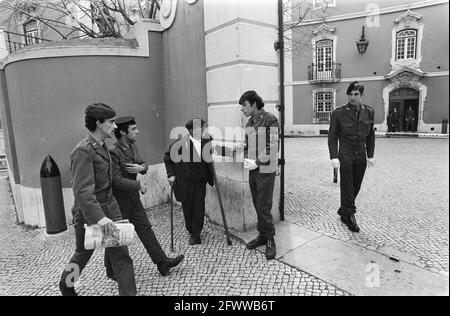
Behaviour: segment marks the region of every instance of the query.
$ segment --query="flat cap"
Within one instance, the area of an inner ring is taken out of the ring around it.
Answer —
[[[116,116],[116,111],[107,105],[102,103],[95,103],[88,106],[85,111],[85,115],[91,117],[98,119],[108,119],[112,118]]]
[[[194,127],[203,127],[206,123],[206,121],[200,118],[192,118],[194,119],[190,119],[186,124],[185,127],[189,130],[193,129],[194,125],[196,126]],[[201,126],[198,125],[201,124]]]
[[[116,118],[116,125],[129,124],[131,125],[136,124],[136,121],[134,116],[124,116]]]

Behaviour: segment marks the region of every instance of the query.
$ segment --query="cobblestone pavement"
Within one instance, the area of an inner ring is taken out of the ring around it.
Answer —
[[[341,223],[336,212],[340,204],[339,186],[332,183],[332,169],[330,165],[326,138],[297,138],[286,140],[286,216],[288,220],[334,238],[351,242],[371,250],[379,250],[385,246],[418,257],[416,265],[434,272],[449,273],[449,139],[377,138],[376,143],[375,156],[377,163],[376,167],[367,170],[360,194],[357,199],[357,212],[356,216],[362,232],[354,235]]]
[[[202,246],[188,246],[187,235],[184,230],[181,209],[175,208],[175,251],[186,255],[185,261],[178,267],[173,269],[168,277],[161,277],[139,241],[130,247],[130,254],[134,261],[138,295],[168,295],[201,296],[216,295],[221,296],[246,295],[292,295],[343,296],[349,294],[306,273],[299,271],[277,261],[267,261],[262,253],[246,250],[244,245],[234,241],[232,248],[226,245],[222,228],[206,222]],[[43,241],[39,230],[28,230],[14,224],[15,217],[11,204],[8,184],[5,179],[0,179],[0,295],[59,295],[58,286],[59,277],[74,248],[74,236],[72,227],[67,235],[59,239],[51,241]],[[84,272],[76,289],[80,295],[118,295],[116,283],[106,278],[103,262],[103,251],[96,251]],[[156,234],[170,256],[170,208],[166,205],[151,209],[148,213]]]

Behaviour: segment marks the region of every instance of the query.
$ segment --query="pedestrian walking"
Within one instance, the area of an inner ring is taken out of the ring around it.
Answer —
[[[370,167],[375,165],[374,154],[375,145],[374,122],[374,109],[367,105],[362,104],[361,99],[364,92],[364,86],[356,82],[352,82],[347,89],[348,103],[345,105],[333,111],[330,124],[328,138],[328,144],[331,162],[333,167],[340,169],[340,177],[341,205],[337,213],[341,216],[342,222],[346,224],[351,231],[356,232],[360,231],[355,216],[356,211],[355,200],[360,190],[367,165]]]
[[[74,195],[73,217],[76,242],[76,250],[62,273],[59,286],[63,296],[77,296],[74,286],[91,257],[94,251],[85,249],[84,244],[85,231],[84,224],[90,225],[97,224],[101,226],[102,232],[106,236],[119,233],[114,223],[123,219],[117,202],[113,195],[112,190],[113,185],[129,192],[145,191],[145,187],[140,182],[122,178],[119,171],[113,168],[110,155],[104,139],[111,138],[116,127],[115,120],[116,112],[110,107],[101,103],[95,103],[87,107],[85,111],[85,125],[89,132],[88,136],[75,147],[70,156],[70,166],[72,181],[72,187]],[[111,261],[112,270],[118,282],[119,294],[123,296],[133,296],[137,294],[132,260],[126,247],[105,248],[105,254]]]
[[[152,261],[157,267],[161,275],[166,276],[170,269],[180,264],[183,260],[185,256],[181,255],[174,258],[167,257],[156,237],[141,201],[139,189],[133,192],[125,191],[118,187],[113,187],[113,194],[119,204],[122,215],[122,217],[134,225],[136,233],[144,246]],[[134,116],[118,117],[116,121],[117,128],[114,132],[117,141],[110,149],[113,165],[120,170],[121,176],[127,179],[136,180],[138,174],[146,174],[148,170],[148,166],[146,162],[140,155],[136,142],[139,132]],[[105,257],[105,265],[107,269],[107,276],[114,280],[115,278],[111,263],[107,255]]]

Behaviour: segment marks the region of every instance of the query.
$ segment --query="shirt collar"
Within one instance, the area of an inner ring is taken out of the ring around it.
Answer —
[[[254,120],[252,116],[250,119],[251,120],[252,124],[256,124],[257,123],[264,117],[265,111],[266,110],[262,109],[261,108],[260,113],[256,118],[256,120]]]
[[[117,146],[125,151],[131,148],[132,146],[133,143],[134,145],[134,141],[130,141],[129,146],[128,148],[126,145],[119,141],[118,140],[115,144],[115,146]]]
[[[353,110],[354,111],[356,112],[354,113],[358,112],[358,107],[354,105],[353,105],[349,102],[347,105],[349,109]],[[363,107],[363,104],[360,104],[359,108],[359,112]]]
[[[94,145],[95,146],[99,146],[99,147],[103,146],[104,142],[105,141],[101,141],[96,138],[93,134],[94,133],[89,132],[88,137],[88,141]]]

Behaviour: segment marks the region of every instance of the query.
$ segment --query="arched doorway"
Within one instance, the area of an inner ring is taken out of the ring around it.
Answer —
[[[409,131],[416,132],[418,126],[419,108],[419,91],[411,88],[402,88],[392,91],[389,95],[389,109],[387,121],[390,122],[391,125],[389,129],[394,132]],[[407,124],[411,117],[415,118],[414,119],[411,124]],[[395,108],[398,114],[393,114],[394,110]]]

